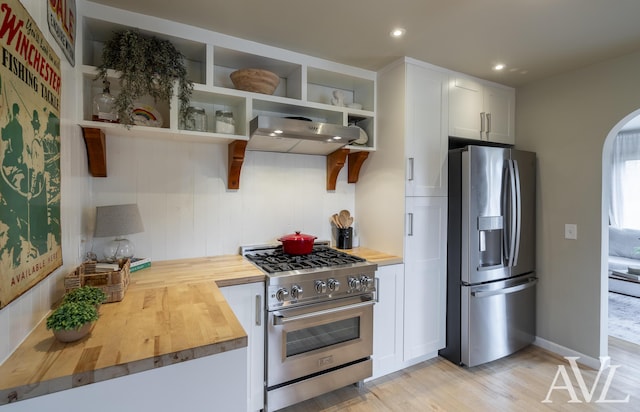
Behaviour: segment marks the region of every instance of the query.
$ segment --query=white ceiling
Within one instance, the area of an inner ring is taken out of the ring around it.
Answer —
[[[640,49],[640,0],[315,0],[91,0],[99,3],[172,20],[230,35],[376,71],[400,56],[408,56],[437,65],[508,85],[515,86],[629,53]],[[402,26],[408,31],[403,39],[392,39],[388,34],[394,26]],[[491,67],[500,61],[508,66],[501,74],[493,71]]]

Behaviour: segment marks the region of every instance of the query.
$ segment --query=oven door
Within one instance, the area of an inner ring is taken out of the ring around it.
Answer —
[[[270,312],[268,321],[267,352],[267,386],[270,387],[357,361],[369,358],[372,353],[373,311],[374,301],[370,295],[366,295],[302,307]]]

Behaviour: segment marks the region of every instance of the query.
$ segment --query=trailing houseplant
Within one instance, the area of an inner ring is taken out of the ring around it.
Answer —
[[[92,286],[82,286],[82,287],[74,289],[65,294],[63,298],[63,303],[70,302],[87,302],[97,306],[105,302],[107,298],[106,293],[102,289]]]
[[[69,342],[77,340],[85,336],[90,330],[91,324],[98,319],[99,315],[95,304],[83,300],[78,302],[66,302],[62,304],[50,314],[46,321],[46,328],[52,330],[57,339],[63,342]]]
[[[146,36],[135,30],[126,30],[115,33],[114,37],[105,43],[102,54],[102,62],[98,69],[97,79],[107,81],[107,70],[112,69],[121,72],[119,81],[121,89],[119,93],[115,98],[115,104],[120,122],[128,127],[133,123],[132,108],[136,99],[145,95],[149,95],[157,101],[170,101],[173,94],[173,88],[176,80],[178,84],[178,90],[177,94],[180,105],[180,120],[184,122],[188,117],[189,102],[193,88],[193,84],[188,78],[183,56],[173,45],[170,41],[161,39],[154,36]]]

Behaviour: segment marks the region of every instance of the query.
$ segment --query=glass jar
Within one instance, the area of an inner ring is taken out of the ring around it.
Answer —
[[[233,112],[228,111],[219,110],[215,112],[215,128],[217,133],[234,134],[235,132],[235,121],[233,116]]]
[[[204,108],[200,107],[191,106],[188,110],[187,124],[185,125],[185,129],[189,130],[200,131],[206,131],[206,113]]]
[[[103,84],[103,92],[95,96],[93,100],[93,107],[92,120],[104,122],[117,123],[118,119],[117,110],[115,104],[115,97],[110,92],[110,82],[104,79]]]

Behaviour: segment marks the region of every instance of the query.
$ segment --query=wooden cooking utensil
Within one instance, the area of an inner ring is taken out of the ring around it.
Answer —
[[[342,228],[342,226],[338,214],[333,214],[331,218],[333,222],[336,226],[338,228]]]
[[[346,228],[349,227],[349,223],[350,213],[348,210],[341,210],[339,213],[339,218],[341,225],[342,228]]]
[[[351,216],[350,216],[347,221],[347,227],[351,227],[353,224],[354,218]]]

